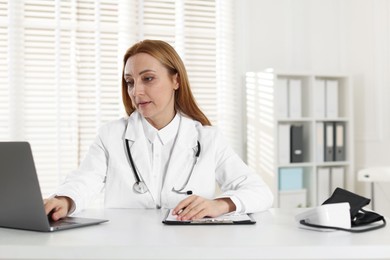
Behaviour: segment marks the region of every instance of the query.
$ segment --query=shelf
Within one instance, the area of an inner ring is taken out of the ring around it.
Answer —
[[[320,167],[326,167],[343,166],[349,166],[350,164],[350,162],[346,161],[334,161],[332,162],[321,162],[316,164],[315,166]]]
[[[282,123],[285,122],[310,122],[314,120],[310,118],[280,118],[278,119],[276,120]]]
[[[280,164],[276,167],[281,168],[286,168],[303,167],[312,167],[315,165],[312,163],[302,162],[304,163],[294,163],[284,164]]]
[[[347,75],[321,73],[317,74],[306,72],[281,72],[271,69],[259,72],[248,72],[246,77],[247,139],[247,164],[256,170],[270,187],[275,197],[275,207],[282,205],[288,205],[288,194],[293,194],[294,198],[301,198],[307,206],[317,206],[324,197],[324,186],[329,185],[328,196],[336,184],[353,191],[353,131],[353,118],[352,99],[353,95],[350,80]],[[287,183],[279,179],[280,171],[283,170],[283,177],[289,169],[302,179],[297,182],[302,184],[294,191],[280,190],[280,183]],[[324,131],[331,129],[333,142],[340,141],[343,145],[341,150],[338,142],[332,150],[336,155],[329,154],[330,151],[325,149],[325,141],[330,139],[329,134]],[[330,178],[318,174],[323,172]],[[297,206],[302,204],[294,201]],[[281,199],[287,199],[281,204]],[[326,134],[329,139],[324,139]],[[279,196],[282,191],[284,196]]]
[[[319,122],[346,122],[350,121],[350,119],[346,117],[341,117],[343,118],[338,117],[340,118],[318,118],[314,119],[314,121]]]

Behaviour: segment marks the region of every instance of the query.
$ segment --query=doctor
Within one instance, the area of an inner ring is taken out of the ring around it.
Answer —
[[[88,202],[105,188],[104,205],[108,208],[174,208],[173,212],[179,220],[199,219],[206,216],[215,217],[232,211],[249,213],[268,209],[272,205],[273,197],[269,189],[259,176],[251,171],[233,150],[229,147],[216,127],[212,127],[210,122],[197,105],[192,94],[185,66],[176,51],[166,42],[154,40],[144,40],[134,45],[125,52],[122,82],[122,99],[128,116],[102,126],[79,169],[69,175],[53,196],[45,201],[45,209],[47,214],[51,213],[52,220],[57,220],[70,214],[78,212],[84,208]],[[221,192],[216,196],[216,183],[219,185]]]

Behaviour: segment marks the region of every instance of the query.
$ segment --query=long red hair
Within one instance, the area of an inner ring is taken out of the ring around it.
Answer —
[[[122,82],[122,98],[127,115],[131,115],[136,110],[132,103],[127,91],[127,85],[124,78],[124,70],[127,60],[131,57],[139,53],[145,53],[150,55],[156,59],[166,68],[171,76],[177,74],[178,78],[179,87],[175,92],[175,110],[199,122],[203,125],[211,125],[210,121],[200,109],[196,103],[195,99],[191,91],[187,73],[183,62],[180,57],[171,45],[163,41],[157,40],[143,40],[130,47],[126,52],[123,59]]]

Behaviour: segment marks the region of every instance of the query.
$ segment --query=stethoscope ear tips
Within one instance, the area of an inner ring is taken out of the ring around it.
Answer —
[[[185,193],[188,195],[192,195],[194,193],[190,190]]]

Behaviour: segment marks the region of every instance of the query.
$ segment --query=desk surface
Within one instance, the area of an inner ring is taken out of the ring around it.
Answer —
[[[294,216],[299,209],[290,210],[272,209],[266,212],[255,214],[256,225],[174,226],[168,226],[161,223],[165,211],[155,210],[111,209],[103,210],[87,210],[78,216],[106,218],[111,221],[99,225],[50,233],[46,233],[0,228],[0,259],[160,259],[390,259],[390,228],[386,227],[378,230],[365,233],[354,234],[341,231],[327,232],[312,231],[298,228],[294,220]]]

